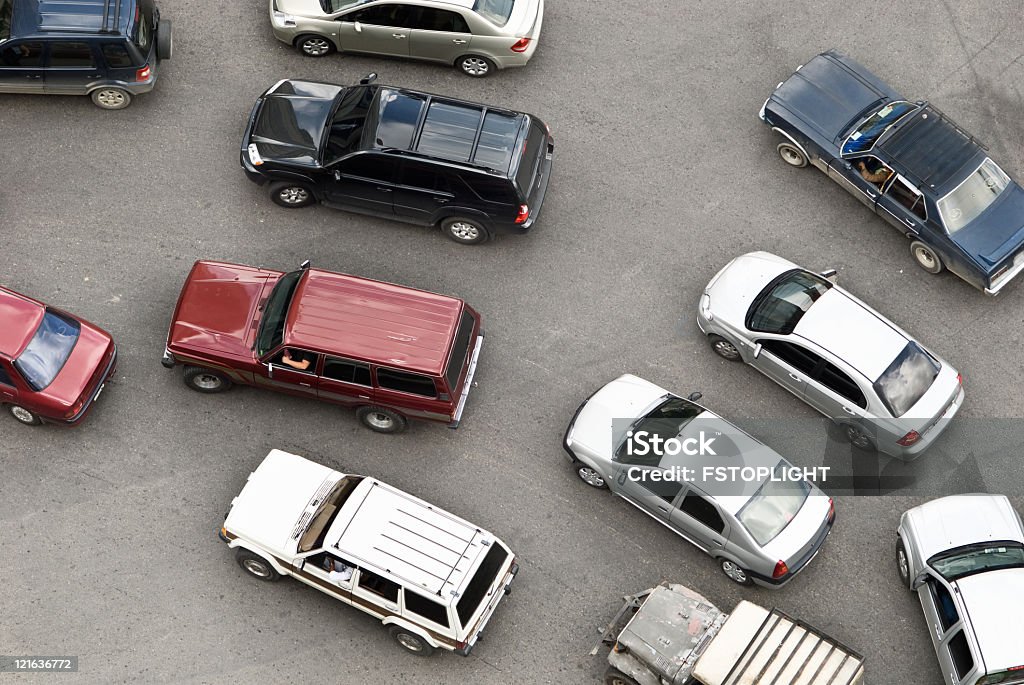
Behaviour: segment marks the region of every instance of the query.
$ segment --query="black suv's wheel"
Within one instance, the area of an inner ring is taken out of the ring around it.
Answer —
[[[784,142],[777,145],[777,150],[782,160],[791,166],[798,168],[807,167],[808,161],[806,156],[799,147],[789,142]]]
[[[367,427],[379,433],[398,433],[404,431],[408,425],[405,417],[398,413],[385,408],[372,406],[359,407],[356,413],[359,420]]]
[[[271,185],[269,190],[273,201],[280,206],[288,208],[298,208],[307,206],[314,203],[316,199],[313,193],[307,186],[292,182],[281,182]]]
[[[462,73],[475,78],[482,78],[487,76],[495,70],[494,64],[487,58],[477,55],[464,55],[456,60],[456,66]]]
[[[913,241],[910,246],[912,255],[919,266],[929,273],[934,274],[938,274],[943,270],[944,266],[940,258],[930,247],[919,241]]]
[[[489,238],[489,234],[487,230],[481,222],[475,219],[470,219],[459,217],[452,217],[442,221],[441,228],[445,235],[452,240],[461,244],[469,245],[483,243]]]
[[[228,390],[232,385],[232,381],[222,373],[208,369],[192,366],[185,366],[183,370],[183,379],[186,385],[196,391],[209,394],[222,392]]]
[[[157,48],[157,57],[162,60],[166,60],[172,58],[173,48],[173,40],[172,25],[169,20],[162,20],[159,25],[156,38]]]
[[[236,560],[243,570],[255,577],[264,581],[275,581],[279,579],[280,575],[266,559],[243,548],[238,548],[236,552]]]
[[[330,54],[335,51],[335,47],[331,41],[322,36],[310,34],[305,34],[296,39],[295,44],[296,48],[304,55],[312,57],[322,57]]]
[[[18,405],[8,405],[8,411],[16,420],[25,425],[29,425],[33,426],[40,425],[42,422],[41,418],[33,412],[25,408]]]
[[[90,93],[93,103],[100,108],[107,110],[116,110],[123,109],[129,106],[132,101],[132,97],[130,93],[124,89],[113,87],[102,87],[95,90]]]
[[[389,633],[397,644],[410,653],[420,656],[429,656],[433,654],[435,649],[420,636],[406,629],[399,626],[393,626],[389,629]]]

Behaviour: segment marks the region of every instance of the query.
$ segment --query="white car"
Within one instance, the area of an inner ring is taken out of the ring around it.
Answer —
[[[511,582],[520,570],[510,549],[491,533],[406,493],[370,477],[344,474],[292,454],[273,449],[249,478],[241,493],[235,498],[220,533],[245,571],[261,580],[272,581],[288,575],[380,619],[400,646],[422,657],[439,648],[468,656],[503,597],[511,592]]]

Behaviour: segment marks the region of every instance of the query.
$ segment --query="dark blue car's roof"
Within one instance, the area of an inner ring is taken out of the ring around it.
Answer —
[[[134,17],[136,0],[13,0],[12,37],[51,32],[74,32],[97,33],[104,29],[123,34],[127,32]],[[104,25],[104,15],[106,15],[106,25]]]
[[[875,148],[882,151],[891,159],[904,168],[906,175],[919,185],[930,187],[936,195],[941,196],[953,188],[981,163],[986,156],[979,144],[933,108],[925,106],[902,121],[876,143]]]

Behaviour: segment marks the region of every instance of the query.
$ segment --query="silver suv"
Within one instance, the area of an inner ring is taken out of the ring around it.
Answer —
[[[915,459],[943,432],[965,399],[959,372],[876,311],[835,284],[836,271],[814,274],[783,258],[764,252],[753,252],[732,260],[708,283],[698,307],[697,322],[717,354],[728,360],[748,363],[836,423],[855,446],[875,450],[906,460]]]
[[[833,501],[781,456],[735,426],[696,403],[698,392],[685,400],[646,380],[626,374],[602,387],[576,410],[562,442],[577,475],[590,487],[608,489],[716,559],[725,575],[741,585],[756,583],[767,588],[779,588],[806,566],[822,547],[834,521]]]
[[[1024,526],[1006,496],[978,494],[943,497],[908,510],[902,515],[898,529],[897,554],[898,572],[903,583],[918,595],[946,685],[1019,685],[1024,683]]]
[[[275,36],[308,56],[319,57],[338,51],[420,59],[453,65],[469,76],[484,77],[498,69],[525,65],[534,53],[542,26],[543,0],[270,0],[271,22]]]

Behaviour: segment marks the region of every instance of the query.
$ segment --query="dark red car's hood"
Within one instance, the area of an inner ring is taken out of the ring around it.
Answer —
[[[247,355],[255,332],[254,325],[258,306],[264,294],[282,276],[280,272],[233,264],[204,261],[197,261],[183,287],[170,329],[168,343],[171,348],[199,348],[234,355]]]

